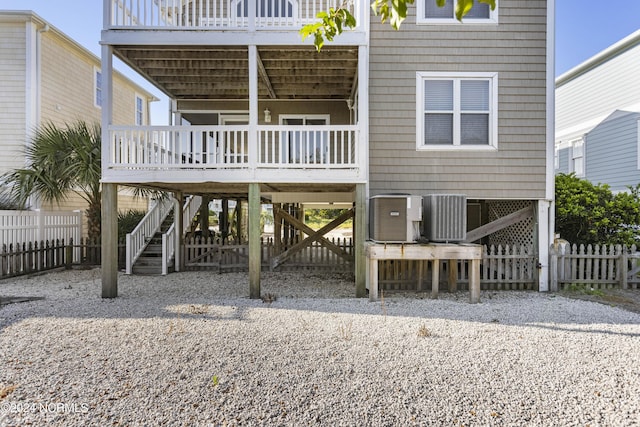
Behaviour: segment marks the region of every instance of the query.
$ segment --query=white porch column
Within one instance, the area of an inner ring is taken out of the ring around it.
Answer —
[[[538,270],[538,285],[540,293],[549,291],[549,276],[550,272],[549,267],[549,253],[551,241],[550,236],[551,232],[550,227],[551,218],[554,214],[551,210],[552,204],[546,200],[539,200],[537,203],[537,212],[536,216],[537,222],[537,233],[539,261],[540,264]]]
[[[249,167],[251,171],[251,178],[255,177],[255,171],[258,161],[258,131],[257,127],[258,123],[258,84],[257,45],[248,45],[249,77],[249,119],[248,148],[248,155]],[[254,2],[249,2],[252,4],[256,7]]]
[[[368,46],[359,46],[358,57],[358,90],[357,123],[359,130],[358,153],[358,162],[360,166],[360,178],[364,182],[368,182],[368,164],[369,158],[368,154],[369,130],[369,96],[368,92],[369,72],[369,59]],[[368,184],[365,192],[368,194]]]

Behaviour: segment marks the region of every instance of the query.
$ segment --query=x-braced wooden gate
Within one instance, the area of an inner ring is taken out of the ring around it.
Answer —
[[[327,239],[324,235],[333,230],[349,219],[354,218],[355,209],[352,208],[346,211],[329,223],[316,231],[311,228],[302,221],[296,218],[281,208],[274,206],[274,220],[276,225],[279,225],[283,222],[299,231],[308,237],[272,257],[270,266],[272,270],[283,264],[294,255],[311,246],[317,241],[323,247],[333,252],[347,263],[353,265],[354,259],[353,255],[345,251],[344,249]],[[282,238],[279,226],[277,226],[274,237],[276,249],[283,246],[277,242]]]

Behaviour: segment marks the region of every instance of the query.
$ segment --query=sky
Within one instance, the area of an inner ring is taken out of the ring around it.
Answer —
[[[560,75],[634,32],[640,28],[640,0],[556,0],[556,59],[555,76]],[[100,56],[99,40],[102,27],[102,0],[0,0],[0,10],[31,10],[98,56]],[[115,67],[162,100],[152,104],[152,124],[166,124],[168,115],[168,102],[163,94],[119,61],[114,61]]]

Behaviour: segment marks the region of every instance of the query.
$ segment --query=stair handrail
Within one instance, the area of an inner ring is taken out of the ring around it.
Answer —
[[[132,274],[133,266],[135,262],[139,257],[155,233],[159,231],[162,223],[170,213],[173,207],[173,202],[169,197],[158,199],[155,203],[132,232],[126,235],[126,274]]]
[[[166,232],[162,236],[162,275],[167,275],[169,271],[169,263],[171,259],[175,253],[175,221]],[[180,269],[179,268],[176,264],[176,269]]]
[[[176,248],[175,241],[176,237],[175,232],[175,221],[162,236],[162,275],[168,274],[170,260],[174,257]],[[202,196],[192,195],[186,200],[182,210],[183,217],[182,232],[183,237],[186,234],[193,219],[198,212],[202,204]],[[179,270],[179,266],[177,264],[175,269]]]
[[[192,221],[198,212],[202,204],[202,196],[192,195],[187,200],[183,208],[183,229],[182,231],[184,237],[188,231]]]

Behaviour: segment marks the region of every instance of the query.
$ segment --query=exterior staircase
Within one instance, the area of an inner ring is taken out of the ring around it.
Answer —
[[[141,254],[137,259],[133,265],[132,273],[144,275],[162,275],[162,265],[163,245],[162,247],[163,236],[169,229],[173,223],[173,211],[161,222],[160,229],[149,240],[149,242]],[[171,257],[168,261],[168,273],[175,272],[175,257]]]
[[[176,252],[182,249],[177,247],[178,233],[184,236],[190,229],[202,203],[202,198],[198,196],[189,196],[181,210],[183,230],[176,230],[174,218],[174,202],[168,199],[161,199],[153,206],[133,231],[127,234],[126,274],[164,275],[179,270],[178,266],[175,261],[176,257]]]

